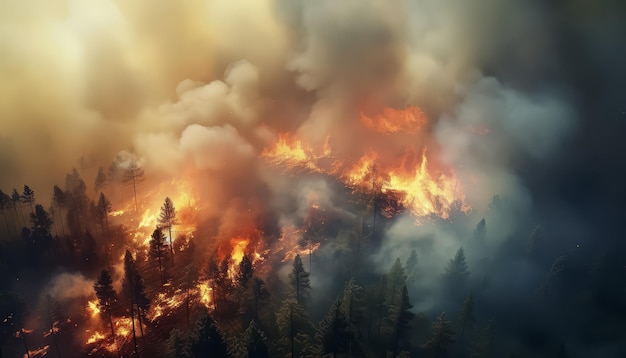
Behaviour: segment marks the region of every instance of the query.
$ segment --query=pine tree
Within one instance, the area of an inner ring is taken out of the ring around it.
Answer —
[[[20,204],[22,201],[22,196],[18,193],[17,189],[14,188],[12,192],[11,198],[13,202],[13,206],[17,217],[18,212],[17,210],[19,206],[20,208],[19,213],[21,214],[22,222],[22,223],[26,223],[23,212],[20,206]]]
[[[149,243],[150,247],[149,252],[149,256],[154,265],[158,267],[160,276],[161,284],[165,284],[166,278],[166,274],[165,257],[167,256],[166,251],[167,249],[165,245],[165,237],[163,234],[161,229],[157,227],[152,234],[152,238]]]
[[[445,313],[441,313],[432,324],[432,336],[422,347],[433,352],[435,358],[443,358],[447,357],[448,349],[450,345],[454,342],[453,333],[451,326],[451,322],[446,319]]]
[[[100,193],[99,199],[97,205],[96,204],[97,210],[97,217],[100,221],[101,226],[106,226],[107,234],[110,234],[108,222],[108,214],[111,212],[112,208],[110,201],[105,197],[103,193]]]
[[[252,298],[252,314],[253,320],[259,321],[259,311],[260,307],[268,302],[270,297],[270,293],[266,287],[265,283],[262,279],[257,277],[253,277],[252,282],[251,288]]]
[[[205,315],[199,319],[196,340],[192,346],[192,352],[195,357],[227,357],[227,346],[223,340],[223,336],[216,323],[208,314],[203,314]]]
[[[268,347],[266,343],[266,338],[263,332],[257,326],[254,321],[251,321],[248,326],[248,328],[244,331],[243,336],[244,337],[243,342],[245,342],[246,348],[246,357],[251,358],[269,358],[269,354]]]
[[[10,230],[9,223],[6,211],[10,208],[11,202],[11,198],[5,193],[0,189],[0,210],[2,210],[5,221],[6,227],[7,235],[10,236]]]
[[[410,310],[412,307],[409,300],[408,291],[405,285],[398,294],[399,296],[395,303],[389,307],[389,316],[386,322],[386,330],[391,338],[392,357],[395,357],[399,349],[400,342],[406,339],[406,335],[410,327],[409,322],[415,316]]]
[[[494,325],[492,321],[489,321],[479,333],[475,336],[473,338],[469,345],[470,358],[495,358],[494,335]]]
[[[144,172],[142,168],[138,166],[136,162],[133,160],[125,171],[123,175],[124,175],[123,179],[122,179],[125,184],[132,184],[133,189],[135,206],[136,212],[138,212],[137,195],[137,185],[143,181],[144,177]]]
[[[253,263],[252,262],[248,255],[244,254],[240,263],[239,264],[238,269],[235,275],[235,280],[240,287],[246,287],[249,281],[252,277],[254,273]]]
[[[333,304],[325,317],[320,323],[316,335],[316,339],[321,350],[322,355],[331,354],[335,357],[340,353],[347,352],[349,347],[350,339],[350,333],[349,324],[344,314],[341,309],[341,302],[338,298]]]
[[[159,216],[158,221],[162,229],[167,229],[169,236],[169,242],[171,257],[172,264],[174,264],[173,251],[173,247],[172,226],[179,224],[176,220],[176,211],[172,201],[169,197],[166,197]]]
[[[396,304],[396,301],[402,289],[406,284],[407,277],[404,269],[399,258],[397,258],[394,264],[387,275],[386,281],[387,285],[385,293],[385,304],[389,307],[392,305]]]
[[[99,277],[94,285],[94,289],[98,300],[98,306],[102,319],[108,322],[110,326],[112,336],[115,337],[115,332],[112,319],[112,311],[117,299],[117,295],[112,286],[112,280],[111,276],[107,270],[103,269]]]
[[[467,330],[472,328],[474,320],[474,302],[473,295],[474,294],[470,293],[462,305],[459,314],[458,322],[460,330],[459,336],[459,340],[462,341],[464,334]]]
[[[126,250],[124,260],[124,276],[122,284],[122,294],[129,306],[129,310],[131,318],[133,342],[133,351],[136,356],[138,351],[135,323],[135,310],[136,296],[135,292],[136,286],[135,280],[138,280],[139,274],[130,251]]]
[[[30,213],[30,218],[33,225],[32,229],[35,236],[40,239],[47,238],[51,237],[50,230],[53,222],[49,215],[45,210],[41,204],[36,204],[34,213]]]
[[[364,309],[362,305],[363,303],[363,289],[355,283],[354,279],[352,277],[347,283],[344,289],[341,304],[341,309],[347,321],[349,333],[349,352],[352,353],[353,349],[353,342],[358,341],[359,337],[359,331],[358,326],[361,320]]]
[[[305,303],[308,297],[310,286],[309,273],[305,271],[302,261],[299,255],[296,255],[294,260],[292,272],[289,275],[290,282],[293,293],[297,303],[301,304]]]
[[[296,300],[291,298],[284,301],[276,313],[276,327],[278,331],[278,345],[284,356],[293,357],[297,357],[310,347],[310,343],[309,334],[313,327],[303,307],[298,304]]]
[[[418,257],[415,249],[412,249],[412,250],[406,262],[406,271],[408,276],[410,277],[414,275],[415,275],[417,269],[418,261]]]
[[[24,185],[24,187],[22,197],[24,202],[30,204],[31,214],[34,214],[34,211],[33,204],[35,201],[34,191],[27,185]]]
[[[94,182],[94,190],[96,193],[100,191],[105,187],[107,178],[103,168],[99,167],[97,175]]]
[[[487,231],[486,230],[486,222],[484,218],[483,217],[477,225],[475,230],[474,231],[474,237],[476,241],[480,242],[484,242],[486,238]]]
[[[66,236],[64,226],[63,213],[62,208],[65,204],[64,200],[65,196],[64,192],[56,185],[53,188],[53,201],[56,205],[59,211],[60,216],[63,235]]]
[[[451,259],[445,270],[444,279],[451,287],[455,288],[462,287],[465,283],[469,275],[469,272],[463,248],[461,246],[456,253],[453,259]]]

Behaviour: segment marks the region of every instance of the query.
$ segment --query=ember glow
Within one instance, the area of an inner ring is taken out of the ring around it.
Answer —
[[[385,136],[378,142],[373,142],[371,147],[355,161],[351,163],[349,158],[335,157],[328,138],[322,149],[317,151],[306,146],[299,140],[287,135],[281,135],[275,145],[265,149],[261,156],[272,165],[296,172],[300,170],[329,174],[336,177],[350,188],[367,193],[393,194],[398,197],[401,204],[417,217],[432,215],[447,219],[453,202],[459,202],[466,213],[472,207],[464,201],[463,184],[456,175],[454,168],[440,166],[439,168],[429,163],[427,147],[423,147],[419,156],[414,148],[409,146],[404,149],[405,155],[396,159],[380,155],[375,148],[384,149],[392,138]],[[419,131],[426,123],[427,119],[419,107],[409,107],[403,110],[386,108],[378,115],[374,117],[361,116],[361,123],[366,127],[385,134],[402,133],[409,134]],[[332,161],[324,163],[323,159],[331,159]]]

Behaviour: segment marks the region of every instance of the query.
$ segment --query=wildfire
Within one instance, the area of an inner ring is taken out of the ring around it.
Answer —
[[[331,149],[328,144],[320,151],[305,147],[301,141],[283,133],[274,147],[265,150],[261,155],[271,164],[288,168],[304,168],[311,172],[319,172],[335,176],[347,186],[357,191],[388,196],[389,207],[378,207],[389,217],[404,207],[417,217],[422,217],[434,214],[447,219],[454,202],[459,202],[462,210],[467,212],[470,208],[462,192],[462,186],[452,168],[440,168],[430,163],[424,146],[420,156],[415,154],[414,148],[405,148],[407,153],[401,158],[390,157],[381,155],[372,148],[369,152],[352,161],[347,158],[335,159],[326,171],[319,163],[320,158],[331,158]],[[415,133],[427,123],[426,115],[417,107],[409,107],[403,110],[387,108],[377,115],[372,117],[362,114],[361,123],[368,128],[384,134],[399,133]],[[298,252],[308,252],[312,248],[305,248]],[[480,133],[488,133],[488,129],[484,128]],[[382,145],[388,142],[381,141]]]
[[[200,303],[202,303],[205,307],[209,308],[211,307],[212,299],[212,288],[210,287],[208,282],[202,282],[198,283],[197,288],[200,298]]]
[[[328,138],[321,151],[316,151],[312,148],[304,145],[301,140],[297,139],[286,133],[281,133],[277,142],[273,148],[264,150],[261,155],[265,159],[274,166],[285,168],[287,170],[293,170],[297,168],[301,168],[309,172],[325,172],[318,164],[318,161],[323,158],[328,158],[331,154],[331,149]]]
[[[282,230],[281,236],[278,241],[279,242],[279,246],[278,250],[284,252],[284,256],[281,262],[285,262],[293,260],[298,255],[303,256],[311,254],[319,249],[320,245],[320,242],[312,243],[306,243],[304,246],[300,245],[299,241],[302,236],[303,230],[298,230],[292,227],[287,227]]]
[[[371,117],[361,113],[361,122],[368,128],[378,132],[387,134],[394,133],[415,133],[424,126],[427,122],[426,116],[420,108],[415,106],[412,106],[402,110],[390,108],[386,108],[378,115]]]
[[[100,314],[100,310],[98,306],[98,301],[96,300],[90,300],[92,301],[88,301],[88,308],[91,312],[91,316],[94,317]]]
[[[93,344],[103,340],[106,338],[106,335],[98,331],[96,331],[87,339],[86,343],[89,344]]]

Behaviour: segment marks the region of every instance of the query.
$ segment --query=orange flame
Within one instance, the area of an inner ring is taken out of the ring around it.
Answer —
[[[460,202],[463,211],[467,212],[470,208],[465,201],[458,178],[452,168],[439,169],[430,164],[424,147],[419,162],[414,154],[409,153],[400,160],[383,158],[373,149],[354,162],[342,158],[334,161],[330,170],[323,169],[318,160],[331,157],[331,147],[326,145],[319,155],[313,149],[304,147],[300,141],[286,134],[280,134],[278,143],[273,147],[265,150],[262,155],[270,164],[287,167],[288,169],[301,168],[307,169],[311,172],[317,172],[335,175],[349,187],[357,191],[386,194],[392,196],[395,201],[419,218],[433,214],[447,219],[454,202]],[[409,107],[402,110],[386,108],[379,115],[372,117],[361,114],[361,124],[380,133],[415,133],[427,123],[427,118],[419,107]],[[398,212],[394,205],[383,209],[387,214]],[[480,133],[489,133],[487,129]]]
[[[288,170],[293,170],[296,168],[302,168],[310,172],[325,172],[319,167],[318,162],[320,159],[330,157],[331,153],[331,149],[328,138],[321,151],[317,152],[312,148],[304,145],[299,139],[296,139],[287,133],[281,133],[276,144],[271,149],[267,148],[262,152],[261,157],[265,158],[271,164],[278,167],[282,167]]]

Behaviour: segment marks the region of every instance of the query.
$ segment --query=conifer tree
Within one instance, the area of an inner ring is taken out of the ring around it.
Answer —
[[[484,242],[486,238],[487,231],[486,226],[486,222],[484,218],[483,217],[477,225],[475,230],[474,231],[474,237],[477,242]]]
[[[223,339],[223,336],[216,323],[208,314],[205,314],[199,319],[196,339],[192,346],[192,352],[195,357],[228,357],[228,351],[227,346]]]
[[[96,204],[97,210],[97,217],[100,221],[101,226],[106,226],[107,234],[110,234],[108,222],[108,214],[111,212],[112,208],[110,201],[105,197],[103,193],[100,193],[99,199],[97,205]]]
[[[163,234],[161,229],[157,227],[152,234],[152,238],[149,243],[150,247],[149,252],[149,256],[151,260],[158,268],[160,276],[161,284],[164,284],[166,280],[166,267],[165,262],[167,254],[166,253],[165,238]]]
[[[97,175],[94,182],[94,190],[96,193],[100,191],[105,187],[107,178],[103,168],[99,167]]]
[[[316,339],[321,351],[321,355],[331,354],[334,358],[340,353],[347,352],[349,347],[350,337],[350,333],[349,324],[341,308],[341,299],[336,299],[325,317],[320,323],[316,335]]]
[[[408,291],[404,285],[398,295],[399,296],[395,303],[389,307],[389,316],[386,322],[386,330],[390,337],[392,355],[394,358],[399,350],[401,341],[405,340],[407,332],[410,329],[409,322],[415,316],[410,310],[412,307],[409,300]]]
[[[291,298],[284,301],[276,313],[276,327],[278,331],[278,345],[284,356],[295,357],[299,357],[305,351],[310,348],[310,341],[309,334],[313,327],[303,307],[299,305],[295,299]]]
[[[457,251],[453,259],[450,260],[449,263],[445,269],[444,278],[447,284],[451,285],[453,287],[462,287],[465,283],[469,275],[469,272],[463,248],[461,246]]]
[[[176,210],[170,198],[166,197],[163,205],[161,208],[160,214],[158,220],[160,227],[168,230],[171,259],[172,264],[174,264],[173,251],[173,247],[172,226],[179,224],[176,220]]]
[[[103,269],[94,286],[95,293],[98,300],[98,306],[100,313],[102,319],[109,323],[112,336],[115,337],[115,331],[112,319],[112,311],[117,299],[117,295],[112,286],[112,280],[111,276],[107,270]]]
[[[412,250],[406,262],[406,272],[409,277],[415,275],[417,269],[418,261],[418,257],[415,249],[412,249]]]
[[[432,336],[422,347],[433,352],[435,358],[443,358],[447,357],[448,349],[450,345],[454,342],[453,333],[451,326],[451,322],[446,319],[445,313],[442,312],[432,324]]]
[[[244,337],[243,342],[245,342],[246,348],[246,357],[251,358],[269,358],[269,353],[268,348],[266,342],[266,338],[264,334],[258,327],[254,321],[251,321],[247,329],[244,331],[243,336]]]
[[[389,307],[392,305],[396,304],[396,301],[402,289],[406,284],[407,277],[404,269],[399,258],[397,258],[394,264],[387,275],[386,283],[387,283],[385,299],[385,304]]]
[[[135,315],[136,293],[135,294],[136,285],[135,281],[139,279],[139,274],[130,251],[126,250],[124,260],[124,276],[122,284],[122,294],[126,300],[129,306],[129,311],[131,318],[133,342],[133,351],[136,356],[138,351],[135,323]]]
[[[173,358],[194,358],[192,350],[193,338],[188,332],[181,330],[177,328],[173,328],[170,332],[169,337],[166,343],[165,350],[165,356]]]
[[[299,255],[296,255],[294,260],[292,272],[289,275],[290,283],[293,294],[293,296],[298,304],[304,304],[308,298],[310,287],[309,273],[305,271],[302,261]]]
[[[362,305],[363,297],[363,289],[355,283],[354,279],[352,277],[347,283],[344,289],[341,301],[341,309],[347,321],[349,333],[349,346],[348,351],[351,353],[353,349],[353,343],[359,339],[358,332],[358,326],[361,320],[364,309]]]
[[[13,206],[17,217],[18,211],[18,207],[20,208],[19,212],[21,215],[22,221],[25,225],[26,220],[25,220],[23,212],[20,206],[20,204],[22,201],[22,196],[18,193],[17,189],[14,188],[12,192],[11,198],[13,202]]]
[[[66,235],[64,227],[63,211],[62,210],[65,203],[64,199],[65,197],[64,193],[61,188],[56,185],[53,188],[53,201],[54,203],[57,207],[59,211],[61,221],[62,231],[64,236]]]
[[[240,263],[239,264],[238,269],[235,275],[235,280],[240,287],[246,287],[249,281],[252,277],[254,273],[253,263],[252,262],[248,255],[244,254]]]
[[[24,202],[30,204],[31,214],[34,214],[34,211],[33,204],[35,201],[34,191],[27,185],[24,185],[22,197]]]
[[[474,302],[473,295],[474,294],[470,293],[462,305],[459,314],[458,323],[460,331],[459,334],[459,340],[463,341],[462,340],[466,331],[472,328],[474,320]]]

